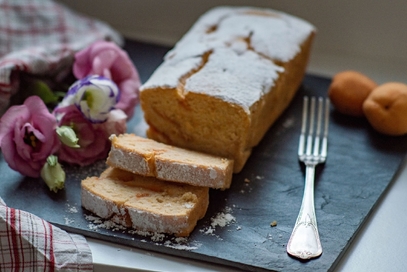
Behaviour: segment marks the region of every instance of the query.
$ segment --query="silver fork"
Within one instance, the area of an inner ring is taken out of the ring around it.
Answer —
[[[327,156],[328,134],[329,112],[329,100],[318,97],[318,111],[316,117],[316,98],[312,96],[309,112],[308,111],[309,98],[305,96],[303,101],[302,124],[298,152],[299,160],[306,165],[304,192],[301,207],[294,227],[290,238],[287,244],[287,253],[295,257],[302,259],[309,259],[317,257],[322,254],[322,247],[320,241],[317,224],[314,205],[314,187],[315,169],[317,165],[325,162]],[[315,117],[317,122],[315,129]],[[309,127],[306,127],[309,119]]]

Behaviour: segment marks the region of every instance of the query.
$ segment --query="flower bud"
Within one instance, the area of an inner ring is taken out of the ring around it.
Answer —
[[[110,111],[111,111],[119,100],[119,90],[116,84],[111,80],[102,76],[92,75],[79,80],[71,86],[68,92],[67,96],[73,95],[73,102],[87,119],[94,123],[100,123],[106,121]]]
[[[66,176],[64,171],[58,161],[57,157],[53,155],[50,155],[41,170],[41,176],[50,189],[52,191],[56,193],[59,189],[63,189],[64,187],[65,180]]]
[[[79,141],[75,132],[70,126],[61,126],[56,129],[56,132],[61,142],[66,145],[73,148],[80,148],[80,145],[78,145],[78,141]]]

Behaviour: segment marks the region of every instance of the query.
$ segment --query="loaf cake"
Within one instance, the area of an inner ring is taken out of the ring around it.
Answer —
[[[230,187],[233,171],[233,160],[223,158],[203,153],[170,146],[153,140],[137,136],[133,134],[123,134],[118,136],[112,135],[110,139],[112,144],[107,160],[107,164],[112,167],[119,168],[137,174],[147,176],[152,176],[162,180],[171,181],[219,189],[226,189]]]
[[[302,81],[305,71],[315,30],[311,24],[303,20],[275,10],[246,7],[217,7],[204,14],[165,57],[163,62],[140,89],[140,100],[145,120],[148,125],[147,136],[158,141],[188,149],[195,150],[229,158],[234,160],[234,172],[240,172],[250,155],[253,147],[257,145],[270,127],[290,103]]]
[[[109,219],[116,223],[145,232],[163,233],[172,234],[176,236],[188,236],[195,227],[198,220],[202,218],[205,214],[208,206],[209,196],[208,188],[162,181],[152,177],[146,177],[138,175],[119,169],[110,167],[103,172],[100,177],[88,177],[81,182],[81,196],[82,206],[93,213],[102,218]]]

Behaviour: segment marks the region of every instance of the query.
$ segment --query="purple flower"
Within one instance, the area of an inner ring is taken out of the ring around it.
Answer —
[[[0,120],[0,146],[4,157],[10,168],[19,172],[24,175],[32,177],[39,177],[41,169],[49,156],[56,152],[60,145],[58,137],[55,131],[57,124],[55,116],[50,113],[41,99],[37,96],[31,96],[26,99],[23,105],[15,106],[10,107]]]

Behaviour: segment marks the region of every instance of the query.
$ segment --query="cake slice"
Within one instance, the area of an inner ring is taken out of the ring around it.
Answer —
[[[206,187],[198,187],[185,184],[179,184],[171,182],[167,182],[151,177],[140,176],[120,169],[108,167],[99,177],[89,177],[81,181],[81,196],[82,206],[93,213],[102,218],[111,220],[116,223],[142,231],[172,234],[176,236],[188,236],[195,227],[198,220],[204,217],[208,206],[209,198],[209,189]]]
[[[139,175],[156,177],[163,180],[176,182],[219,189],[226,189],[230,187],[233,173],[233,160],[228,159],[206,154],[201,152],[192,151],[168,145],[149,139],[137,136],[133,134],[122,134],[118,136],[112,135],[110,139],[112,143],[111,150],[107,159],[107,164],[112,167],[119,168]]]
[[[222,7],[212,8],[200,18],[165,57],[162,63],[140,89],[140,101],[146,122],[149,126],[147,133],[148,137],[171,145],[212,154],[234,160],[234,173],[241,171],[255,146],[259,143],[267,131],[288,106],[295,95],[303,79],[311,49],[312,42],[316,31],[313,25],[297,17],[281,12],[269,9],[249,7]]]

